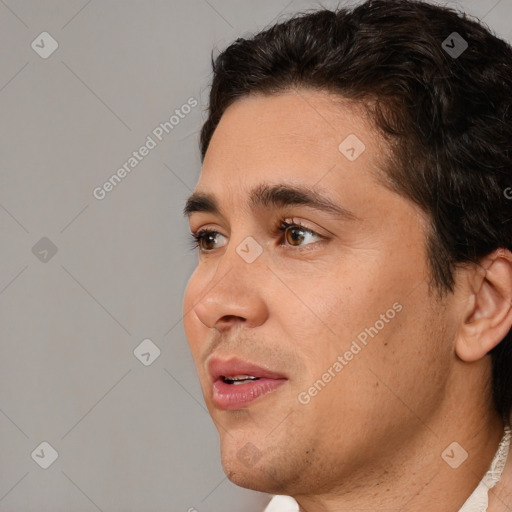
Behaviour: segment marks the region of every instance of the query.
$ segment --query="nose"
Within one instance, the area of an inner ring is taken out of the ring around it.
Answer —
[[[264,279],[265,271],[264,257],[250,263],[246,262],[233,247],[227,249],[217,266],[214,276],[202,286],[196,281],[194,288],[200,290],[197,297],[192,297],[194,304],[193,309],[198,319],[208,328],[215,328],[221,332],[242,325],[246,327],[256,327],[263,324],[269,315],[264,292],[266,288]]]

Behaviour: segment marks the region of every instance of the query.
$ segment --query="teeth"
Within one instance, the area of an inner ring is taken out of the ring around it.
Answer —
[[[229,377],[223,376],[223,379],[226,383],[231,384],[238,384],[243,383],[247,381],[252,381],[260,379],[257,377],[246,375],[236,375],[238,376],[233,376]]]

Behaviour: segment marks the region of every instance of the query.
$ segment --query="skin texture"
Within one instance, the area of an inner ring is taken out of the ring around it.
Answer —
[[[271,493],[292,495],[306,511],[363,510],[458,511],[487,469],[503,433],[503,424],[492,408],[490,389],[490,358],[484,354],[502,339],[511,324],[511,255],[506,251],[494,254],[480,266],[458,269],[455,292],[441,299],[430,290],[425,241],[429,221],[416,205],[387,188],[379,177],[388,157],[386,146],[361,109],[326,92],[300,89],[276,95],[244,97],[227,108],[212,138],[195,191],[215,195],[222,213],[196,212],[189,216],[191,232],[207,227],[219,233],[198,257],[198,264],[188,283],[183,304],[185,330],[195,362],[207,407],[220,433],[222,464],[228,477],[240,486]],[[226,411],[214,407],[207,364],[213,355],[226,359],[233,356],[285,375],[289,380],[281,387],[240,410]],[[262,183],[303,185],[326,196],[353,214],[355,219],[341,219],[302,205],[252,210],[248,204],[249,191]],[[395,303],[402,307],[338,373],[332,370],[333,364],[348,351],[359,333],[375,324]],[[365,151],[352,162],[337,147],[351,133],[365,143]],[[252,264],[244,261],[235,249],[250,235],[264,250]],[[455,470],[440,455],[455,440],[470,456]],[[330,369],[335,376],[305,405],[297,399]],[[287,235],[274,232],[281,219],[298,222],[319,235],[289,228]],[[259,460],[249,464],[244,458],[249,441]]]

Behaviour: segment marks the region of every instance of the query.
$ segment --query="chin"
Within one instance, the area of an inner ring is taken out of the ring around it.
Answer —
[[[269,450],[266,454],[258,450],[254,444],[249,441],[241,444],[237,442],[231,443],[226,439],[224,439],[221,446],[221,461],[224,472],[230,481],[238,486],[256,491],[274,494],[284,493],[284,489],[279,480],[280,472],[274,465],[273,458],[268,457]],[[226,435],[227,438],[231,437]]]
[[[240,487],[256,491],[268,493],[274,493],[276,485],[266,472],[263,467],[248,467],[238,460],[230,457],[222,457],[222,466],[225,474],[232,483]]]

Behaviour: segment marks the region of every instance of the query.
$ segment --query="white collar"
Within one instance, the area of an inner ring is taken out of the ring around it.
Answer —
[[[488,505],[488,491],[496,485],[500,479],[508,456],[511,438],[511,428],[507,425],[502,439],[489,469],[482,479],[477,487],[458,512],[486,512]]]
[[[488,491],[496,485],[500,479],[508,456],[511,439],[511,430],[508,424],[505,428],[504,435],[500,443],[497,451],[492,461],[489,469],[482,479],[477,487],[463,505],[459,512],[486,512],[488,505]],[[288,496],[275,495],[265,509],[264,512],[297,512],[299,511],[297,502],[292,498]]]

